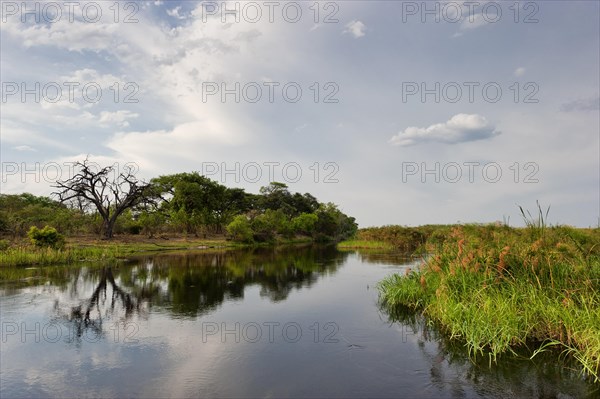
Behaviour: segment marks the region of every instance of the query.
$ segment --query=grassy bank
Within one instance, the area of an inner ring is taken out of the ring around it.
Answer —
[[[91,239],[87,237],[76,237],[68,239],[65,248],[61,249],[43,248],[36,247],[24,240],[14,242],[6,248],[0,251],[0,267],[12,266],[45,265],[63,263],[67,264],[84,261],[95,261],[122,258],[130,255],[158,251],[194,249],[216,247],[232,247],[241,246],[222,239],[208,239],[202,240],[198,239],[176,238],[167,240],[161,239],[137,239],[132,236],[123,236],[110,241]]]
[[[355,237],[356,241],[351,241],[348,243],[355,243],[355,248],[374,248],[374,246],[391,249],[403,252],[425,252],[426,243],[437,241],[448,233],[451,227],[446,225],[428,225],[413,227],[394,225],[364,228],[359,229]]]
[[[504,226],[456,226],[443,235],[432,234],[426,245],[428,251],[433,254],[417,270],[409,271],[405,276],[394,275],[380,282],[381,303],[391,309],[404,307],[422,313],[441,328],[449,337],[466,343],[470,356],[487,356],[492,363],[501,353],[512,353],[517,348],[529,348],[534,354],[547,350],[561,350],[563,355],[574,358],[581,364],[583,373],[599,383],[600,353],[600,244],[600,229],[576,229],[565,227],[547,227],[541,224],[522,229],[515,229]]]
[[[341,242],[337,244],[337,249],[374,249],[391,250],[395,248],[392,244],[381,241],[356,240],[355,240],[347,240]]]

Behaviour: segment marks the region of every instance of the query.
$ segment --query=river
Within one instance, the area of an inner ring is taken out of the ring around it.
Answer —
[[[577,398],[598,396],[598,386],[584,381],[555,355],[544,355],[532,360],[506,357],[490,367],[487,359],[470,361],[460,343],[448,341],[418,317],[407,315],[390,315],[378,305],[377,283],[390,273],[403,273],[419,261],[397,254],[339,251],[334,248],[313,246],[222,251],[199,251],[141,256],[125,260],[67,266],[4,269],[0,286],[0,316],[3,337],[0,346],[0,397],[235,397],[239,398],[302,397],[367,397],[464,398],[495,397]]]

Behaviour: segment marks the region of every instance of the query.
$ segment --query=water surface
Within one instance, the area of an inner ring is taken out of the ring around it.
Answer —
[[[2,336],[0,359],[0,397],[10,397],[374,397],[472,398],[481,397],[593,397],[599,387],[585,382],[552,355],[533,360],[505,359],[491,369],[486,361],[471,362],[460,345],[448,343],[420,319],[404,315],[388,315],[378,307],[376,283],[391,273],[403,273],[407,267],[415,267],[415,261],[398,254],[340,252],[330,247],[307,247],[210,252],[172,253],[98,264],[1,270],[0,305]]]

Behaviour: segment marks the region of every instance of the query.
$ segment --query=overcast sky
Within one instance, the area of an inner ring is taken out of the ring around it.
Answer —
[[[521,225],[517,204],[534,211],[536,200],[550,208],[549,222],[592,227],[600,222],[600,53],[599,1],[505,2],[395,2],[391,1],[227,2],[165,1],[143,2],[30,2],[24,10],[21,2],[2,1],[1,40],[1,131],[2,193],[51,194],[50,181],[57,175],[56,165],[62,165],[61,177],[69,175],[68,162],[87,157],[100,164],[135,164],[140,179],[184,171],[199,171],[224,184],[256,192],[271,179],[287,183],[292,191],[308,192],[356,217],[360,225],[490,222],[510,217],[511,225]]]

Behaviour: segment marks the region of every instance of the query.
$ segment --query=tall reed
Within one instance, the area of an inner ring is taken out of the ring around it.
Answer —
[[[548,226],[546,222],[548,211],[544,213],[538,203],[539,219],[522,230],[506,226],[457,226],[446,236],[441,245],[430,245],[435,254],[427,259],[421,268],[405,276],[393,275],[379,284],[381,303],[390,308],[407,307],[424,314],[436,323],[452,338],[464,341],[471,356],[487,356],[490,362],[496,361],[499,354],[512,352],[519,347],[531,348],[533,356],[542,351],[561,349],[563,355],[578,359],[583,373],[598,383],[600,365],[600,229],[576,229],[568,227]]]

